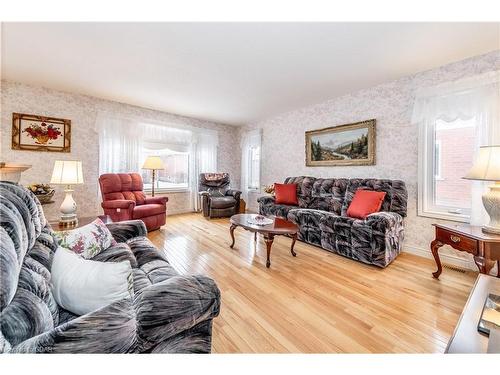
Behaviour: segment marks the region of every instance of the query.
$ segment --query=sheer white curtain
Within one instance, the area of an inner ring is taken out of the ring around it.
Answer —
[[[192,205],[194,210],[197,211],[201,209],[199,195],[198,196],[199,188],[199,177],[200,173],[213,172],[218,172],[217,158],[218,154],[218,133],[215,131],[206,130],[195,132],[193,136],[192,153],[193,157],[190,164],[190,179],[192,182],[191,186],[192,200]]]
[[[476,126],[476,142],[475,147],[477,156],[480,146],[500,144],[500,71],[494,71],[457,81],[423,89],[417,92],[412,121],[421,125],[434,124],[438,120],[449,122],[459,119],[464,120],[475,118]],[[481,197],[486,188],[487,183],[473,180],[472,196],[471,225],[481,225],[488,222],[488,216],[483,206]]]
[[[108,173],[119,173],[124,172],[139,171],[140,165],[140,151],[142,143],[142,138],[138,136],[141,132],[141,126],[139,122],[129,119],[115,118],[103,115],[99,115],[96,122],[96,126],[99,136],[99,174]]]
[[[214,130],[188,127],[181,128],[180,126],[147,122],[136,119],[117,118],[103,112],[97,116],[96,126],[99,136],[99,174],[108,173],[133,172],[140,172],[144,159],[144,150],[161,150],[167,148],[174,151],[183,152],[189,152],[189,183],[191,194],[191,205],[194,210],[198,210],[198,177],[201,172],[217,172],[218,132]]]
[[[244,132],[241,139],[241,148],[242,152],[241,157],[241,184],[242,198],[247,202],[249,202],[248,198],[249,190],[249,174],[250,162],[249,157],[251,148],[257,147],[261,148],[262,134],[262,130],[260,129]]]

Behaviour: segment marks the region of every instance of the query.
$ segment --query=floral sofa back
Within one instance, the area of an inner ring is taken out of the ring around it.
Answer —
[[[274,198],[268,196],[259,198],[259,210],[260,214],[283,217],[296,223],[300,229],[298,238],[303,241],[360,261],[382,267],[387,266],[400,253],[404,234],[403,219],[407,214],[407,190],[404,182],[399,180],[374,179],[319,178],[304,176],[286,178],[284,184],[297,184],[298,206],[276,204]],[[347,217],[346,213],[355,193],[359,189],[387,192],[380,212],[368,216],[364,221]]]

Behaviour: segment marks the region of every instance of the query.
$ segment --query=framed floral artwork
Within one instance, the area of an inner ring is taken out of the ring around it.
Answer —
[[[21,150],[58,152],[70,152],[71,140],[71,120],[26,114],[17,113],[13,113],[12,138],[12,149]]]

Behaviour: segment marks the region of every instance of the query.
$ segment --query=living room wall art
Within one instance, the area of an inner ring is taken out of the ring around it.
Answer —
[[[71,120],[34,115],[17,113],[13,113],[12,130],[12,149],[19,150],[41,151],[60,152],[70,152],[71,142]]]
[[[306,166],[318,166],[375,165],[375,131],[376,119],[366,120],[366,121],[314,130],[305,132],[306,158]]]

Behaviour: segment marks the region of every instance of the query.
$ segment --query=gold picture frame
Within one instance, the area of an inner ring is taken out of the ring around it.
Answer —
[[[19,150],[57,152],[70,152],[71,148],[71,120],[36,115],[17,113],[13,113],[12,128],[12,149]]]
[[[364,121],[320,129],[305,132],[306,166],[342,166],[365,165],[375,165],[375,135],[376,119],[371,119]]]

